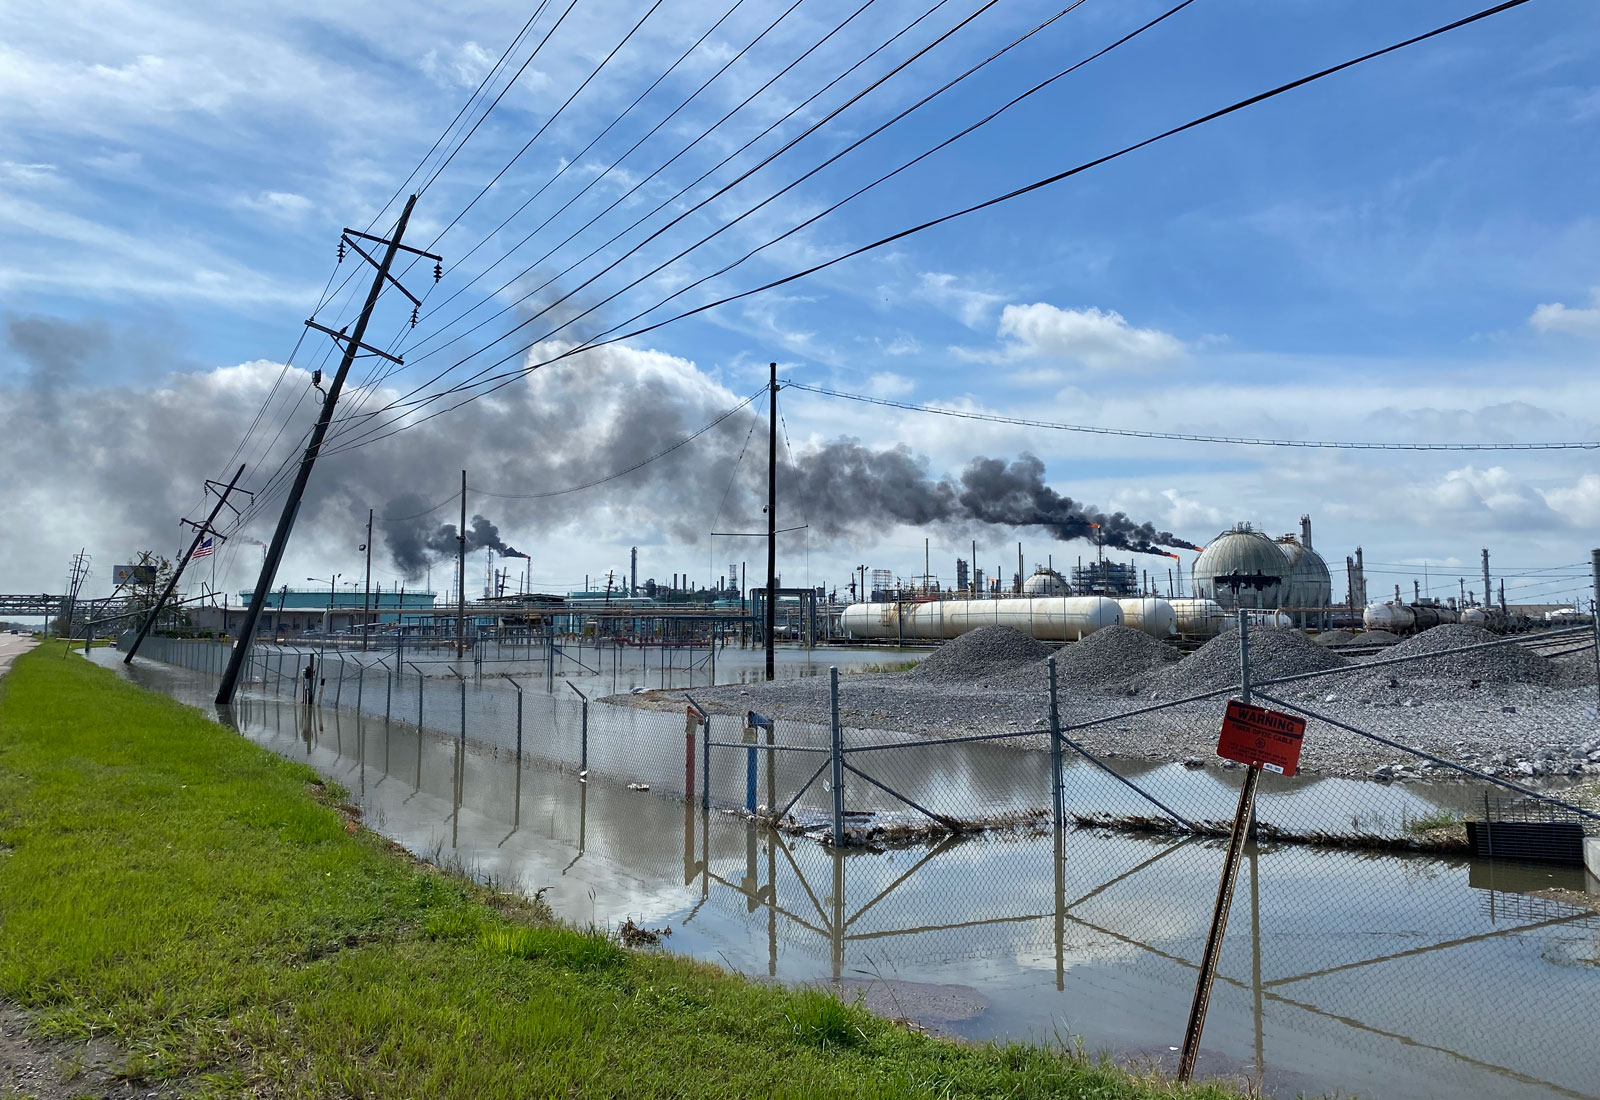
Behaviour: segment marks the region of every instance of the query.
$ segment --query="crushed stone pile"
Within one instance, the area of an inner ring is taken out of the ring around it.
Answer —
[[[1354,643],[1362,645],[1393,645],[1401,641],[1399,636],[1387,631],[1379,629],[1359,633],[1354,638]]]
[[[1479,626],[1470,624],[1444,624],[1420,633],[1395,646],[1384,654],[1385,658],[1419,656],[1459,647],[1499,641],[1508,643],[1495,648],[1455,654],[1373,669],[1371,675],[1385,679],[1389,677],[1479,681],[1501,684],[1529,684],[1553,687],[1565,686],[1569,679],[1569,673],[1550,659],[1517,645]]]
[[[948,643],[917,665],[908,675],[919,684],[951,684],[974,683],[1012,671],[1018,666],[1041,661],[1052,652],[1051,647],[1010,626],[990,626],[966,633]]]
[[[1349,644],[1355,641],[1357,636],[1351,632],[1340,629],[1336,629],[1320,633],[1313,639],[1320,644],[1327,646],[1340,646]]]
[[[1120,625],[1099,630],[1076,642],[1062,647],[1055,652],[1058,688],[1061,693],[1124,693],[1155,672],[1179,661],[1182,656],[1175,648],[1140,631]],[[1004,677],[1004,685],[1025,688],[1048,684],[1048,670],[1045,662],[1041,661],[1017,669]]]
[[[1189,656],[1153,678],[1149,686],[1163,698],[1177,698],[1220,689],[1240,682],[1239,638],[1237,633],[1230,631],[1212,640]],[[1351,664],[1348,660],[1313,641],[1295,628],[1251,629],[1250,636],[1252,678],[1262,680],[1339,668]]]

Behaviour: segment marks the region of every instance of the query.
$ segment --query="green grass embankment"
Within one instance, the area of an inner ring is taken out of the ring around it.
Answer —
[[[179,1077],[195,1093],[321,1097],[894,1097],[1226,1097],[1216,1085],[1186,1091],[1077,1058],[1025,1046],[960,1046],[919,1036],[816,991],[773,989],[676,956],[628,951],[603,934],[561,927],[536,903],[503,897],[415,862],[366,830],[355,831],[311,769],[269,753],[171,700],[141,690],[51,644],[21,658],[0,687],[0,995],[29,1009],[47,1035],[109,1037],[129,1054],[128,1074],[149,1079]]]

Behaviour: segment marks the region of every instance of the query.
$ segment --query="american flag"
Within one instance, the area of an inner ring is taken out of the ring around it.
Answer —
[[[213,555],[213,539],[209,536],[202,541],[197,549],[193,553],[192,558],[196,559]]]

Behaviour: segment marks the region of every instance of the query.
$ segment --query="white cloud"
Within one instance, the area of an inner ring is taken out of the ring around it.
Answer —
[[[968,327],[977,327],[985,323],[995,307],[1005,300],[1003,295],[959,285],[957,275],[938,272],[922,272],[917,296],[950,313]]]
[[[1543,497],[1549,507],[1562,515],[1568,523],[1576,527],[1591,528],[1600,524],[1600,475],[1583,473],[1573,485],[1543,490]]]
[[[1530,324],[1541,331],[1550,332],[1560,332],[1583,337],[1600,337],[1600,288],[1595,288],[1590,291],[1591,306],[1587,307],[1569,307],[1561,303],[1538,304],[1529,319]]]
[[[886,398],[903,398],[913,393],[916,384],[910,379],[892,372],[880,372],[872,375],[868,381],[866,391],[869,395]]]
[[[312,199],[298,193],[268,190],[253,196],[245,196],[238,200],[238,205],[247,209],[286,220],[297,220],[310,210],[313,205]]]
[[[56,183],[58,178],[56,165],[47,163],[21,163],[10,161],[0,161],[0,181],[21,185],[38,185]]]
[[[447,51],[443,57],[437,47],[427,51],[420,60],[419,65],[424,74],[442,86],[476,87],[496,61],[495,56],[474,41],[469,41]]]
[[[998,329],[999,335],[1008,341],[1003,352],[1010,359],[1064,360],[1077,363],[1092,370],[1149,368],[1178,362],[1185,355],[1185,345],[1175,337],[1158,329],[1132,327],[1120,313],[1091,307],[1083,309],[1063,309],[1043,302],[1026,305],[1007,305],[1002,312]]]
[[[1521,529],[1527,527],[1548,527],[1561,522],[1537,489],[1502,466],[1493,466],[1481,469],[1470,465],[1449,471],[1432,485],[1418,486],[1409,493],[1420,507],[1432,509],[1436,513],[1454,513],[1461,520],[1470,521],[1475,517],[1478,524],[1486,527]]]

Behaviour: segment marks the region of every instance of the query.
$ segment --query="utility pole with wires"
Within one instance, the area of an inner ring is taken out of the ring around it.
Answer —
[[[367,651],[369,647],[371,628],[370,610],[371,604],[371,562],[374,512],[370,508],[366,534],[366,540],[363,548],[365,552],[365,588],[363,608],[363,624],[362,651]]]
[[[467,472],[462,470],[461,491],[460,526],[458,530],[458,614],[456,656],[458,661],[463,660],[465,647],[465,564],[466,536],[465,532],[467,493]]]
[[[441,257],[400,243],[417,200],[415,193],[408,198],[390,240],[347,229],[341,236],[340,255],[342,259],[347,244],[377,270],[354,329],[347,336],[343,329],[336,332],[308,318],[306,325],[329,335],[344,353],[326,392],[320,413],[311,433],[294,482],[288,494],[241,627],[239,639],[232,650],[214,701],[219,705],[231,704],[264,606],[270,592],[309,479],[329,427],[350,367],[358,355],[375,355],[399,364],[401,360],[363,342],[376,303],[387,282],[397,287],[416,305],[421,303],[389,273],[397,252],[403,250],[435,261],[434,275],[436,281],[442,276]],[[356,237],[384,246],[381,260],[375,259],[355,242]]]
[[[769,394],[769,462],[767,520],[767,574],[764,616],[765,652],[765,680],[775,680],[775,664],[774,641],[776,618],[776,471],[777,449],[777,403],[778,387],[776,362],[771,362],[770,367]]]
[[[241,464],[232,479],[220,492],[216,503],[203,523],[195,524],[187,520],[182,521],[194,527],[195,533],[187,551],[179,561],[161,596],[155,601],[124,658],[124,664],[131,664],[140,646],[153,627],[163,607],[174,593],[186,567],[207,536],[226,539],[214,530],[214,523],[224,505],[239,513],[229,500],[244,472],[245,465]],[[206,492],[213,492],[220,483],[206,480]],[[224,618],[224,633],[226,626],[226,612]],[[237,490],[249,494],[247,490]]]

